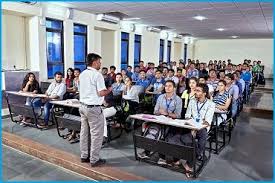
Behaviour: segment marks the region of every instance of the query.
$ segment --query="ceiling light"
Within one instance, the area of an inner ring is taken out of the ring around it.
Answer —
[[[231,38],[235,39],[239,37],[240,36],[231,36]]]
[[[207,19],[207,18],[203,16],[198,15],[192,18],[194,18],[194,19],[202,21],[206,19]]]
[[[134,17],[132,18],[124,18],[122,19],[126,21],[133,20],[140,20],[140,18]]]
[[[226,29],[222,28],[219,28],[215,30],[221,31],[224,31]]]

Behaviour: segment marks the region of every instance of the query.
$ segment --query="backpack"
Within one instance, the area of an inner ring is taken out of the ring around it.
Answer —
[[[156,124],[149,124],[145,130],[143,136],[150,139],[158,140],[160,139],[162,135],[162,131],[160,125]]]

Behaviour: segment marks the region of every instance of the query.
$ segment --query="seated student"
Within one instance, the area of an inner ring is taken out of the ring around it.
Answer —
[[[127,71],[125,69],[121,69],[122,78],[124,83],[125,83],[125,79],[129,76],[127,76]]]
[[[206,83],[207,79],[206,78],[208,77],[199,77],[199,83],[206,84],[207,84],[209,91],[208,89],[209,92],[208,94],[210,97],[211,100],[214,92],[214,90],[212,86],[212,85]]]
[[[63,98],[66,99],[79,99],[78,86],[79,88],[79,77],[81,70],[79,68],[75,68],[73,73],[74,75],[73,83],[72,87],[70,87],[69,91],[70,91],[68,94],[68,89],[67,87],[67,92],[64,96]]]
[[[111,86],[114,82],[114,79],[113,81],[112,76],[111,78],[108,74],[108,68],[107,67],[103,67],[102,69],[102,73],[106,87],[107,87]]]
[[[237,70],[236,71],[234,74],[235,80],[237,80],[241,85],[242,92],[241,90],[242,94],[243,93],[245,89],[245,82],[241,77],[240,79],[241,75],[241,72]]]
[[[113,81],[115,81],[116,77],[116,72],[115,74],[116,68],[115,66],[110,66],[109,71],[110,69],[110,73],[107,75],[111,78],[112,78]]]
[[[198,83],[197,78],[195,77],[191,77],[189,80],[188,86],[188,90],[187,88],[183,93],[181,97],[183,101],[182,112],[181,117],[184,118],[185,116],[186,111],[190,100],[194,99],[195,97],[195,90]]]
[[[74,74],[74,70],[72,68],[68,68],[67,72],[67,76],[65,80],[66,85],[67,89],[67,92],[70,92],[73,86]]]
[[[234,78],[233,74],[228,74],[225,76],[226,86],[226,92],[227,90],[229,94],[232,98],[232,108],[231,110],[232,114],[232,118],[235,119],[237,113],[238,107],[239,90],[238,86],[236,84],[235,86]]]
[[[128,64],[126,73],[127,77],[133,78],[132,77],[133,73],[132,70],[132,66],[129,65]]]
[[[165,81],[171,80],[174,81],[174,82],[177,88],[179,81],[178,77],[175,76],[175,71],[173,69],[169,69],[168,71],[168,75],[165,79]]]
[[[224,80],[225,76],[225,71],[224,70],[220,70],[219,73],[219,77],[217,77],[221,80]]]
[[[162,71],[163,75],[163,77],[165,80],[168,76],[168,68],[167,67],[163,67]]]
[[[162,72],[159,70],[157,70],[155,74],[155,78],[153,79],[151,83],[146,89],[145,93],[149,94],[153,93],[155,94],[154,97],[154,101],[156,101],[159,96],[160,95],[161,95],[164,88],[164,82],[165,82],[163,78],[162,77]],[[149,91],[152,89],[153,89],[153,91]]]
[[[180,96],[182,95],[183,91],[184,91],[186,86],[185,83],[185,77],[182,73],[182,69],[177,69],[177,73],[176,77],[177,77],[179,81],[177,91],[176,93]]]
[[[74,74],[74,70],[72,68],[68,68],[67,71],[67,75],[65,80],[66,86],[66,92],[64,96],[64,99],[69,99],[73,98],[73,93],[74,95],[73,88]]]
[[[122,94],[122,93],[125,89],[125,84],[123,82],[121,73],[117,73],[116,76],[116,82],[112,84],[112,90],[114,102],[115,104],[119,104],[121,102]]]
[[[163,115],[172,118],[179,118],[181,117],[182,101],[179,96],[176,95],[176,87],[174,82],[170,80],[169,80],[164,83],[165,93],[159,96],[157,100],[157,102],[154,109],[154,114],[157,115]],[[139,153],[140,158],[147,158],[150,153],[151,152],[145,151],[140,154]],[[159,164],[163,164],[165,161],[162,157],[163,157],[161,154],[161,157],[159,160]]]
[[[249,69],[250,69],[248,65],[249,64],[243,64],[243,69],[244,69],[241,75],[241,77],[245,82],[245,89],[247,89],[246,92],[246,96],[250,90],[249,87],[252,80],[252,75]]]
[[[229,96],[229,94],[226,90],[226,82],[224,80],[220,80],[218,84],[217,89],[218,91],[214,93],[213,101],[216,105],[216,109],[217,109],[221,111],[227,111],[230,105],[231,100],[231,96]],[[218,116],[218,125],[220,125],[220,123],[227,119],[227,114],[221,114],[219,118]]]
[[[134,69],[134,73],[132,75],[132,80],[133,82],[137,82],[137,81],[139,78],[140,67],[139,66],[135,66]]]
[[[185,116],[186,120],[191,118],[195,120],[195,121],[203,124],[208,125],[208,127],[197,131],[193,131],[193,130],[189,133],[185,134],[181,137],[181,141],[187,144],[193,143],[192,142],[192,136],[198,139],[198,143],[195,145],[197,145],[196,152],[197,159],[202,160],[203,151],[204,152],[208,134],[207,133],[207,132],[210,128],[215,110],[215,103],[208,99],[208,86],[205,84],[198,84],[195,91],[195,96],[196,96],[195,100],[191,100],[188,106]],[[192,172],[192,163],[188,161],[184,165],[185,170],[186,168],[186,174],[189,178],[190,172]]]
[[[29,72],[25,77],[22,84],[21,89],[20,91],[27,92],[35,93],[35,94],[39,93],[40,89],[39,88],[39,84],[34,74],[35,73]],[[34,101],[33,100],[33,105],[35,108],[39,108],[41,105],[41,101],[42,100],[38,99]],[[26,124],[30,122],[31,121],[27,121],[27,119],[24,115],[22,119],[22,124]],[[31,98],[28,97],[26,100],[26,104],[27,106],[31,106]]]
[[[187,78],[195,77],[198,78],[199,76],[199,71],[195,68],[195,64],[196,63],[192,62],[191,61],[190,66],[187,72]]]
[[[55,76],[55,80],[51,83],[46,92],[47,98],[44,99],[45,104],[44,105],[44,123],[39,124],[38,126],[41,128],[46,128],[48,127],[48,123],[50,115],[50,111],[52,107],[52,105],[50,102],[51,100],[56,99],[62,100],[64,95],[66,91],[66,85],[62,82],[62,78],[63,74],[61,72],[57,72],[53,75]]]
[[[136,85],[141,86],[143,86],[144,90],[148,87],[150,83],[149,80],[146,79],[146,74],[144,70],[141,70],[139,74],[139,78],[137,82],[136,81]]]
[[[217,85],[219,81],[217,78],[217,75],[215,70],[213,69],[212,68],[209,72],[209,77],[207,83],[208,84],[212,85],[212,86],[214,90],[215,91],[217,87]]]
[[[125,80],[125,86],[122,97],[123,99],[127,100],[127,101],[129,105],[129,111],[132,112],[136,111],[137,108],[139,104],[139,95],[142,89],[144,89],[137,85],[133,85],[132,83],[132,79],[128,77]]]

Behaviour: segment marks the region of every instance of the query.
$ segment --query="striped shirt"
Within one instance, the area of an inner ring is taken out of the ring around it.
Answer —
[[[220,80],[215,79],[217,80],[212,81],[214,80],[209,80],[208,79],[207,84],[212,85],[212,86],[214,90],[215,91],[218,85],[219,81]]]
[[[222,94],[218,93],[214,96],[213,101],[215,104],[223,106],[223,104],[224,106],[226,102],[229,97],[229,93],[226,91]]]

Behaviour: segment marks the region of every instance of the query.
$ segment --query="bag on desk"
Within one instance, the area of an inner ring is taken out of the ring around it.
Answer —
[[[160,125],[154,124],[149,124],[145,130],[143,136],[150,139],[158,140],[160,139],[162,135],[162,131]]]

